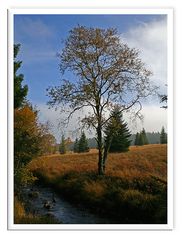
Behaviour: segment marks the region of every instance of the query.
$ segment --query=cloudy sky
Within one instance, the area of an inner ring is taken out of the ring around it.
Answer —
[[[40,121],[44,122],[48,120],[53,125],[52,130],[58,141],[63,133],[67,136],[71,134],[71,131],[76,129],[78,125],[76,122],[76,115],[72,120],[68,128],[63,130],[57,128],[61,118],[60,114],[52,109],[49,110],[46,104],[49,99],[46,95],[46,89],[50,86],[54,86],[58,85],[62,77],[59,71],[59,60],[56,55],[63,47],[62,42],[68,35],[70,30],[79,24],[89,27],[96,27],[105,28],[112,27],[117,28],[122,41],[126,42],[130,47],[134,47],[140,50],[140,56],[147,66],[154,73],[150,80],[160,87],[160,93],[166,93],[167,89],[166,85],[167,83],[167,19],[166,15],[123,15],[15,15],[14,22],[14,42],[22,44],[19,57],[23,62],[20,72],[24,74],[25,79],[24,83],[29,86],[28,98],[40,111]],[[131,131],[135,133],[143,127],[148,131],[160,131],[163,125],[167,129],[167,111],[160,108],[159,98],[151,98],[144,102],[142,111],[144,118],[143,122],[132,123],[125,117],[129,124]],[[66,77],[73,77],[71,74]]]

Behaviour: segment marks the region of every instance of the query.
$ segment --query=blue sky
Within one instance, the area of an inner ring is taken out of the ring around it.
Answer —
[[[21,49],[18,58],[23,61],[20,72],[24,74],[25,84],[28,84],[29,89],[28,98],[32,103],[40,108],[42,120],[46,120],[55,121],[49,116],[53,113],[48,113],[45,106],[48,99],[46,96],[46,88],[53,85],[58,85],[60,80],[62,77],[59,71],[59,60],[56,55],[61,49],[63,47],[62,40],[66,39],[71,29],[79,24],[89,27],[95,27],[106,28],[110,27],[117,28],[119,33],[123,39],[125,39],[129,46],[141,49],[143,55],[141,55],[148,66],[153,68],[154,72],[153,80],[157,82],[157,85],[161,86],[161,91],[166,91],[165,87],[166,81],[167,51],[164,47],[167,43],[166,35],[167,21],[165,15],[14,15],[14,43],[21,43]],[[67,77],[73,77],[70,73]],[[154,106],[154,100],[150,105]],[[158,128],[153,127],[154,131]],[[151,130],[152,126],[147,129]]]

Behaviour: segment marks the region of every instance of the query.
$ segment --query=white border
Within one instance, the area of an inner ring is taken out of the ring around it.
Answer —
[[[10,9],[8,12],[8,72],[9,75],[8,80],[8,146],[8,230],[28,230],[30,229],[35,230],[137,230],[135,229],[144,230],[169,230],[173,229],[173,9],[96,9],[91,9]],[[14,14],[167,14],[168,18],[168,64],[168,125],[168,224],[13,224],[13,202],[14,201],[13,196],[13,81],[13,61],[14,25]]]

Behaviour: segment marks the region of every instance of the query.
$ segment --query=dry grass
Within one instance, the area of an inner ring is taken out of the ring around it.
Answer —
[[[16,197],[15,196],[14,205],[14,223],[17,224],[55,224],[59,222],[51,216],[44,216],[34,215],[30,213],[26,213],[24,206],[24,204]]]
[[[46,156],[35,159],[29,164],[29,169],[35,173],[40,178],[60,191],[71,200],[77,202],[82,203],[100,213],[119,219],[119,223],[166,223],[167,219],[167,146],[158,144],[135,147],[130,147],[130,151],[125,153],[117,153],[109,154],[106,167],[106,176],[97,176],[97,169],[98,157],[97,150],[88,153],[78,154],[70,153],[72,154]]]
[[[166,181],[167,177],[167,145],[161,145],[157,144],[155,145],[149,145],[138,147],[130,146],[130,151],[125,153],[121,153],[109,154],[107,162],[106,171],[106,175],[117,177],[121,177],[130,180],[132,180],[138,177],[143,178],[149,175],[153,175],[157,177],[161,178]],[[71,154],[61,155],[59,154],[41,157],[35,159],[29,164],[29,168],[33,171],[41,171],[41,173],[46,175],[48,178],[52,179],[69,172],[75,172],[79,173],[97,171],[97,167],[98,157],[96,150],[93,152],[78,154]]]
[[[26,216],[24,206],[17,198],[18,197],[15,197],[14,204],[14,211],[15,219],[15,223],[20,222],[17,220]]]

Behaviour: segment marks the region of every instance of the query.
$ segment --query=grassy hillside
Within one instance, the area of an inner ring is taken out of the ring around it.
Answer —
[[[82,204],[99,213],[115,219],[117,223],[166,223],[167,219],[167,159],[167,145],[149,145],[138,147],[130,146],[130,152],[122,153],[109,154],[106,169],[106,176],[97,176],[97,162],[98,158],[96,150],[89,153],[77,154],[55,155],[40,157],[34,160],[29,164],[29,168],[40,178],[46,183],[51,185],[63,194],[70,200]]]

